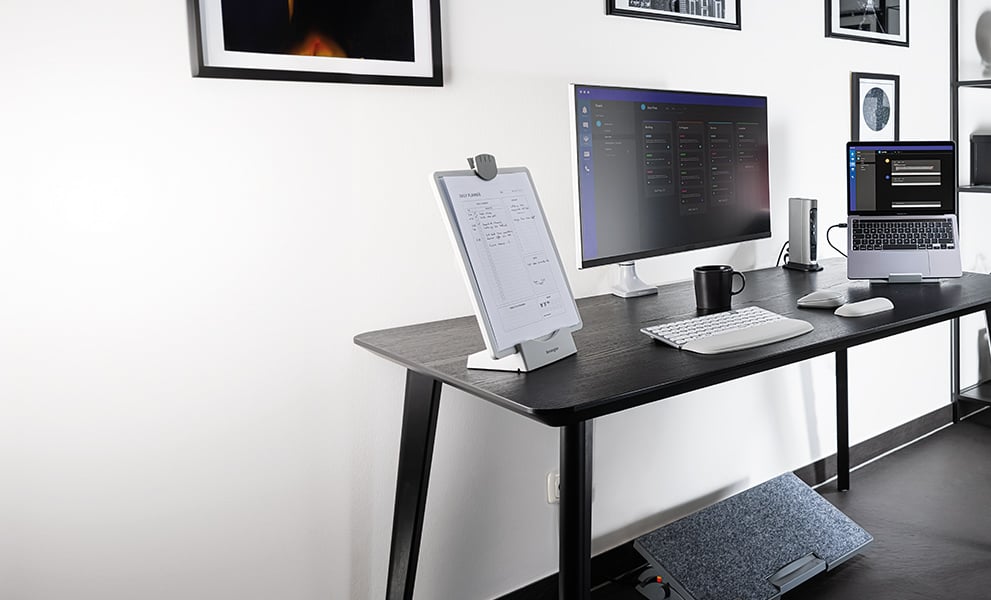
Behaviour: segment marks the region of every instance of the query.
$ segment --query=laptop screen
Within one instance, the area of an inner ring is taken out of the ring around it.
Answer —
[[[955,212],[956,170],[954,142],[851,142],[847,143],[848,195],[848,210],[850,215],[884,215],[949,214]]]

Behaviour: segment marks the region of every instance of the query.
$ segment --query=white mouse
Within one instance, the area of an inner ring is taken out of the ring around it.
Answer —
[[[798,299],[797,302],[798,307],[807,308],[832,308],[840,306],[844,303],[843,293],[832,290],[825,289],[814,291]]]
[[[888,298],[880,297],[876,297],[865,300],[846,304],[836,309],[833,314],[843,317],[859,317],[893,309],[894,305]]]

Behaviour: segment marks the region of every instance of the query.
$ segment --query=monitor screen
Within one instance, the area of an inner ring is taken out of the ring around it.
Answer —
[[[767,136],[767,101],[766,97],[595,86],[573,84],[571,97],[574,120],[573,148],[576,162],[580,268],[602,265],[747,240],[770,237],[770,211]]]
[[[940,142],[851,142],[847,144],[849,214],[855,215],[888,214],[947,214],[955,212],[955,183],[956,179],[955,146],[952,141]]]

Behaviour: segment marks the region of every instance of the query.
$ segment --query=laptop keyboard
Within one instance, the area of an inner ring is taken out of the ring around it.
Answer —
[[[952,221],[948,219],[924,219],[900,220],[852,220],[852,251],[872,250],[951,250],[955,248]]]

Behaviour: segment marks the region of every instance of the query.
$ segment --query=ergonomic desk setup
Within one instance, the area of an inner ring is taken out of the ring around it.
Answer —
[[[578,300],[584,328],[574,333],[577,354],[526,374],[466,369],[466,357],[485,347],[474,316],[359,334],[355,343],[407,369],[387,595],[387,600],[412,599],[442,383],[529,418],[560,430],[559,597],[563,600],[590,599],[591,542],[592,432],[589,420],[703,388],[830,353],[835,354],[838,489],[850,489],[847,350],[854,346],[981,311],[991,316],[991,276],[970,273],[938,283],[913,285],[849,282],[842,258],[823,262],[824,271],[808,272],[769,268],[748,272],[746,290],[734,298],[734,308],[756,305],[786,316],[807,320],[815,326],[813,332],[769,345],[717,355],[700,356],[654,342],[640,332],[641,327],[697,314],[691,281],[660,286],[657,295],[623,300],[610,294]],[[843,291],[850,303],[881,295],[893,300],[894,310],[854,319],[837,317],[830,311],[797,308],[796,299],[814,290],[827,288]],[[953,375],[950,386],[959,388],[959,376]],[[951,397],[955,402],[960,389],[951,389]]]

